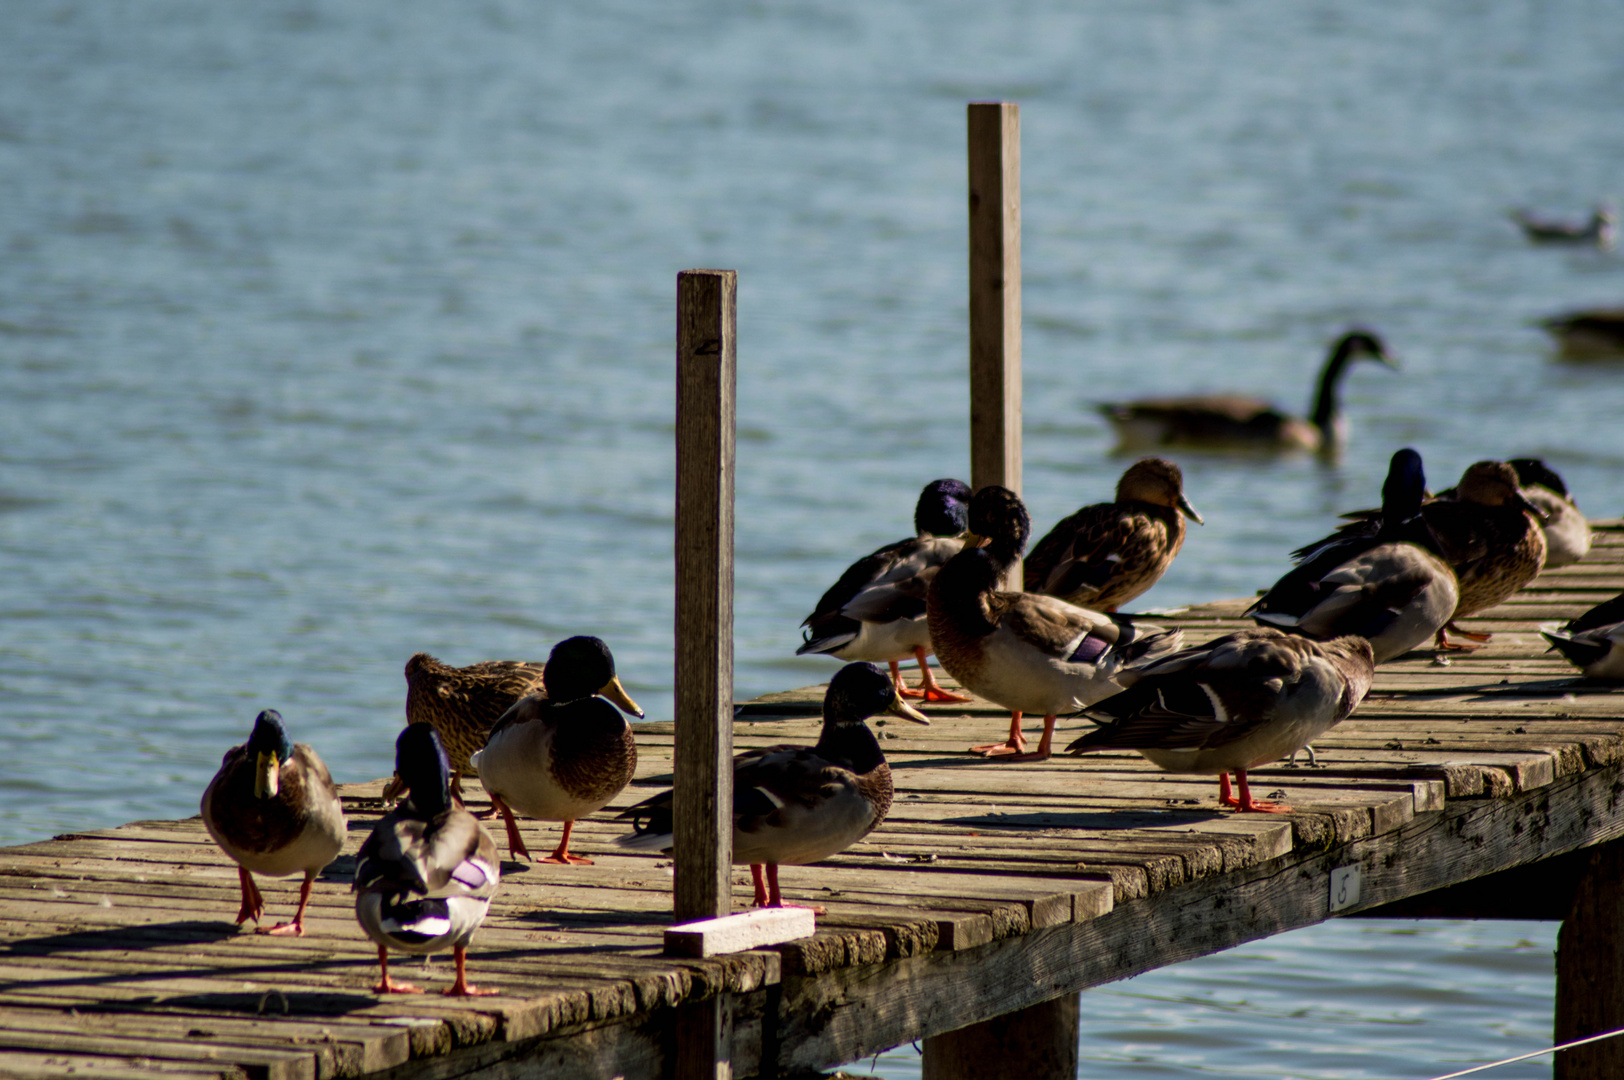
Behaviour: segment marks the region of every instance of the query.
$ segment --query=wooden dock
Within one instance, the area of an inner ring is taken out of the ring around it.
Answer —
[[[927,1075],[954,1076],[948,1052],[958,1029],[1005,1014],[1059,1007],[1061,1039],[1078,990],[1338,915],[1401,911],[1565,917],[1582,867],[1573,854],[1624,835],[1624,693],[1582,679],[1533,632],[1536,622],[1569,618],[1624,588],[1624,525],[1610,522],[1585,563],[1551,572],[1471,626],[1495,632],[1491,646],[1439,666],[1428,651],[1380,667],[1374,691],[1350,719],[1317,743],[1320,768],[1274,766],[1253,773],[1255,789],[1296,808],[1286,817],[1218,812],[1212,779],[1164,775],[1130,753],[1017,765],[982,762],[963,749],[1002,734],[1008,715],[990,707],[935,708],[936,726],[881,728],[899,794],[889,820],[863,843],[821,866],[783,870],[788,896],[827,907],[812,939],[705,961],[663,957],[660,938],[672,915],[670,860],[617,852],[610,810],[576,828],[577,849],[598,859],[592,867],[505,865],[501,890],[470,952],[471,977],[502,997],[375,996],[376,952],[355,924],[349,885],[355,851],[380,813],[379,783],[346,787],[351,842],[318,883],[305,938],[263,937],[235,927],[236,869],[207,838],[200,821],[150,821],[0,850],[0,1076],[245,1076],[270,1078],[511,1076],[656,1077],[669,1074],[680,1010],[722,1000],[734,1075],[798,1075],[925,1038]],[[761,698],[740,708],[733,736],[738,748],[815,738],[819,687]],[[671,725],[639,725],[640,778],[615,804],[626,806],[671,780]],[[1241,601],[1212,604],[1167,617],[1194,641],[1240,626]],[[294,880],[265,883],[269,915],[285,919],[297,892]],[[442,957],[425,973],[400,965],[431,990],[449,983],[451,965]],[[548,850],[556,827],[526,826],[533,850]],[[736,870],[739,903],[748,901],[747,876]]]

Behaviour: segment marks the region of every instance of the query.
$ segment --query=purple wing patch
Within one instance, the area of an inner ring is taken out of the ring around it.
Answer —
[[[1109,648],[1109,643],[1102,638],[1089,634],[1082,641],[1079,646],[1069,658],[1069,662],[1093,663]]]
[[[465,860],[451,873],[451,879],[471,891],[476,891],[484,887],[489,880],[489,876],[483,867],[478,863],[471,860]]]

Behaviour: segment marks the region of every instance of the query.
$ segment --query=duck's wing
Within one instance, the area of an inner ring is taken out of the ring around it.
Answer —
[[[924,598],[929,575],[962,549],[963,541],[957,538],[914,537],[884,547],[852,565],[819,601],[816,610],[803,621],[807,638],[796,654],[824,652],[839,648],[857,636],[863,622],[882,624],[924,616]]]
[[[1171,539],[1166,521],[1121,504],[1100,504],[1084,508],[1058,523],[1036,546],[1024,564],[1026,590],[1071,598],[1101,594],[1112,581],[1126,571],[1140,571],[1147,561],[1153,561],[1170,547]]]
[[[989,616],[1021,646],[1057,660],[1072,662],[1094,662],[1122,638],[1124,623],[1109,616],[1048,596],[1031,593],[998,592],[988,598]]]
[[[1563,629],[1571,633],[1578,633],[1600,629],[1624,622],[1624,592],[1617,596],[1594,607],[1582,615],[1566,624]]]

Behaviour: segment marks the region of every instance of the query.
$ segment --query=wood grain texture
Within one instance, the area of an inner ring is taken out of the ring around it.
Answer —
[[[1080,1019],[1080,994],[1072,993],[923,1041],[922,1080],[1075,1080],[1078,1074]]]
[[[1559,933],[1556,963],[1557,975],[1554,1043],[1559,1044],[1624,1027],[1624,918],[1624,842],[1613,842],[1591,849],[1580,872],[1570,908]],[[1559,1052],[1554,1059],[1553,1080],[1611,1080],[1624,1075],[1624,1039],[1613,1038]]]

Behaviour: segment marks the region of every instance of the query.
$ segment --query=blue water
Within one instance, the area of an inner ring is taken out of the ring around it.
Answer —
[[[826,678],[830,663],[792,656],[798,620],[847,561],[903,534],[920,484],[966,471],[964,102],[1001,97],[1022,104],[1026,495],[1040,526],[1108,494],[1122,468],[1091,402],[1194,388],[1258,390],[1300,411],[1327,341],[1353,322],[1377,327],[1406,369],[1356,368],[1346,388],[1354,441],[1341,464],[1182,456],[1189,495],[1207,519],[1145,607],[1247,594],[1280,574],[1288,548],[1323,531],[1331,512],[1373,501],[1393,447],[1416,445],[1440,487],[1476,458],[1544,454],[1595,516],[1624,513],[1624,365],[1557,365],[1532,318],[1575,305],[1619,303],[1624,269],[1615,253],[1528,247],[1504,216],[1515,204],[1579,216],[1623,187],[1624,24],[1609,5],[1154,0],[1083,8],[1061,3],[583,5],[148,1],[138,5],[45,0],[11,7],[0,45],[0,843],[194,810],[202,784],[261,707],[276,706],[346,781],[387,771],[408,656],[540,658],[561,635],[594,631],[612,643],[628,686],[656,719],[670,714],[674,274],[690,266],[740,271],[737,683],[742,696]],[[1368,1028],[1411,999],[1376,982],[1343,1014],[1350,974],[1430,950],[1506,965],[1493,981],[1432,964],[1408,1075],[1502,1041],[1533,1050],[1548,1030],[1550,928],[1420,925],[1412,937],[1363,925],[1312,930],[1091,994],[1114,1019],[1089,1042],[1096,1075],[1186,1074],[1360,1076]],[[1300,1042],[1270,1011],[1281,993],[1311,1008]],[[1527,1010],[1505,1004],[1515,970],[1537,958]]]

